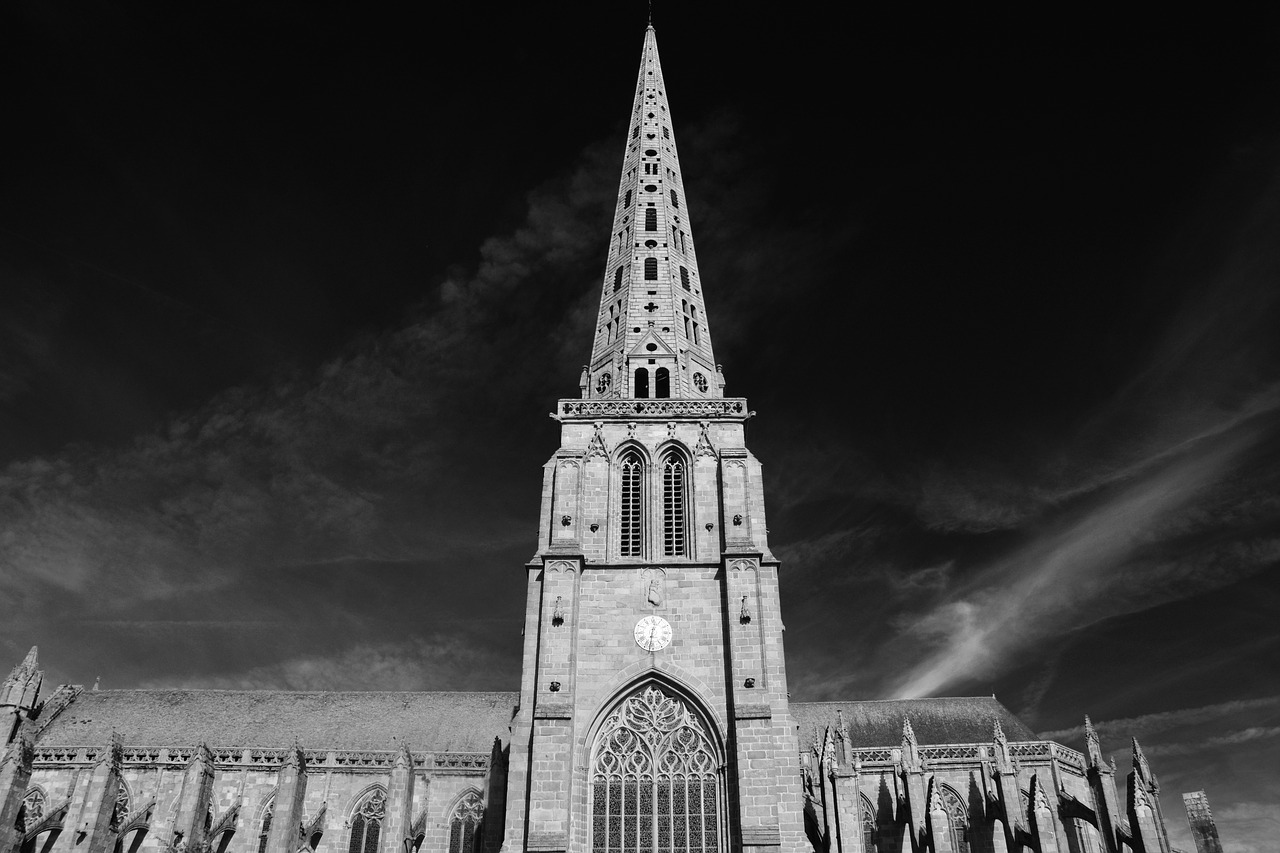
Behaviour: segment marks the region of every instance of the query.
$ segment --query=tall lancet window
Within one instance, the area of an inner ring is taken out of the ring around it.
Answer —
[[[267,804],[262,813],[257,849],[258,853],[265,853],[268,847],[269,837],[273,819],[274,805],[274,799]]]
[[[673,450],[663,456],[662,475],[663,547],[665,556],[687,556],[686,479],[687,468],[683,457]]]
[[[620,466],[621,480],[620,523],[620,556],[640,557],[642,553],[643,527],[642,497],[644,469],[643,461],[638,451],[629,450],[622,457]]]
[[[451,814],[448,853],[473,853],[479,846],[481,822],[484,814],[484,806],[480,795],[475,791],[468,791],[458,801]]]
[[[940,791],[942,805],[947,814],[947,828],[952,850],[956,853],[969,853],[970,847],[968,840],[969,815],[968,810],[960,796],[949,787],[941,786]]]
[[[369,794],[355,811],[350,821],[351,831],[348,853],[378,853],[382,825],[385,815],[385,793],[379,788]]]
[[[652,686],[628,698],[607,718],[597,736],[592,755],[591,826],[593,853],[652,853],[659,851],[682,851],[686,853],[710,853],[721,848],[720,828],[721,802],[717,752],[703,722],[680,700]]]

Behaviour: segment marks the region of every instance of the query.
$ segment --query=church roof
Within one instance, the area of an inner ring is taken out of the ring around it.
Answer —
[[[296,742],[306,749],[393,750],[403,741],[417,752],[489,752],[495,737],[508,742],[510,724],[519,696],[516,692],[305,692],[214,690],[107,690],[83,692],[49,723],[38,738],[41,745],[72,746],[98,746],[108,743],[115,730],[126,746],[191,746],[202,742],[218,748],[245,747],[284,748]]]
[[[837,723],[837,711],[841,711],[853,747],[883,747],[901,744],[904,720],[909,719],[919,744],[926,745],[942,744],[987,743],[992,742],[993,724],[998,719],[1009,741],[1031,741],[1040,739],[1029,728],[993,697],[956,697],[896,700],[790,703],[790,711],[798,727],[802,746],[807,745],[815,727],[821,732]]]

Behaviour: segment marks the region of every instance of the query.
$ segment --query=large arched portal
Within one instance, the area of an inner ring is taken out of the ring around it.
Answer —
[[[591,836],[593,853],[653,853],[671,851],[706,853],[722,849],[723,785],[719,752],[705,722],[679,697],[651,684],[630,695],[606,718],[596,737],[591,758]]]

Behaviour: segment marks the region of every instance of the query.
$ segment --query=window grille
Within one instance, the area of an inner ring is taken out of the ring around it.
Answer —
[[[658,276],[658,264],[657,259],[653,257],[649,257],[644,259],[644,276],[645,280],[657,280]]]
[[[385,794],[379,790],[370,795],[356,812],[351,821],[351,832],[348,853],[378,853],[378,847],[381,830],[381,825],[385,815]]]
[[[672,189],[670,192],[670,196],[672,204],[674,208],[679,208],[679,200],[678,195],[676,190]]]
[[[621,556],[641,556],[642,526],[642,517],[641,496],[643,481],[643,463],[638,453],[630,451],[623,458],[621,464],[621,515],[620,522]]]
[[[655,207],[645,208],[645,231],[657,231],[657,211]]]
[[[684,289],[691,290],[689,274],[688,270],[685,266],[680,266],[680,271],[681,283]]]
[[[670,453],[664,458],[662,483],[663,533],[664,556],[687,556],[686,541],[687,537],[686,512],[686,467],[683,459],[675,453]]]
[[[720,798],[715,751],[702,723],[681,701],[652,686],[628,699],[605,720],[593,751],[591,799],[591,833],[593,853],[649,853],[675,850],[684,853],[713,853],[720,849]]]
[[[632,194],[632,190],[627,190],[625,194],[624,207],[629,207],[631,203]]]
[[[450,820],[449,853],[472,853],[478,848],[481,835],[480,828],[484,813],[484,805],[479,795],[473,791],[468,791],[459,801],[454,809]]]
[[[662,128],[663,132],[664,138],[670,139],[670,133],[669,128],[665,127]]]

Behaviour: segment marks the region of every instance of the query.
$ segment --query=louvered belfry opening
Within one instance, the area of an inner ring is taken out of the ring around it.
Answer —
[[[643,526],[642,521],[642,502],[644,463],[638,452],[631,450],[623,456],[620,464],[621,474],[620,525],[620,555],[626,557],[638,557],[642,555]]]
[[[684,459],[672,451],[664,458],[662,470],[662,496],[664,556],[687,556],[686,501],[686,467]]]
[[[591,846],[593,853],[654,853],[672,851],[707,853],[721,849],[721,788],[716,751],[702,722],[681,700],[652,685],[626,699],[606,720],[597,737],[592,759]]]

